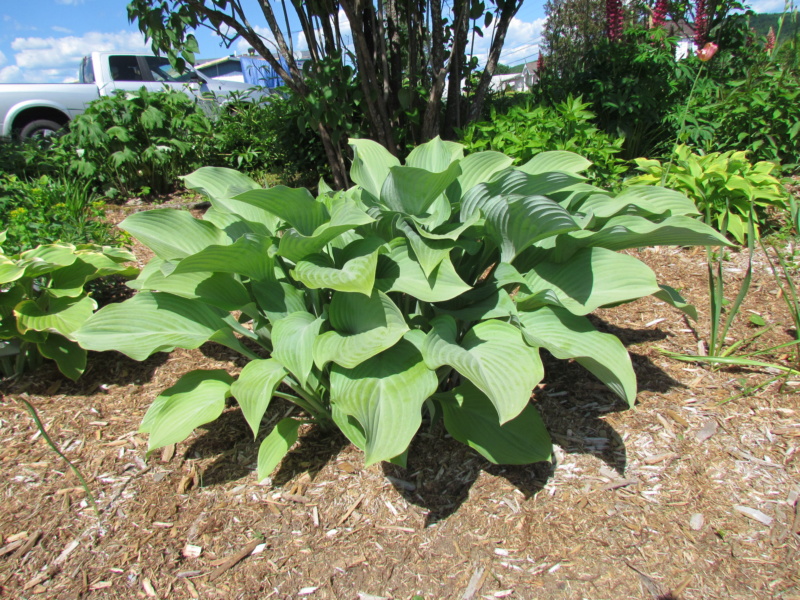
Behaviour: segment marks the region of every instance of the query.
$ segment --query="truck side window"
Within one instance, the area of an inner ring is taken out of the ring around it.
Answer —
[[[95,83],[95,79],[92,60],[91,56],[87,56],[83,58],[81,65],[81,70],[79,80],[82,83],[89,83],[87,84]]]
[[[139,65],[137,56],[118,55],[109,57],[109,64],[113,81],[144,81]]]

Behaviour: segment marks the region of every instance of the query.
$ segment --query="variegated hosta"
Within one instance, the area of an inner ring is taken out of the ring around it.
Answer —
[[[236,378],[221,370],[192,371],[157,398],[141,423],[152,449],[183,440],[194,428],[219,416],[229,395],[235,397],[256,437],[273,396],[291,400],[303,410],[297,417],[281,420],[263,441],[259,453],[259,478],[267,477],[296,439],[299,424],[309,420],[325,427],[336,426],[365,453],[366,464],[387,460],[402,462],[425,413],[441,419],[450,434],[495,462],[517,464],[549,459],[550,438],[530,397],[543,375],[540,347],[560,359],[575,359],[630,405],[635,401],[636,382],[628,354],[617,337],[596,331],[585,315],[599,307],[623,303],[651,294],[678,306],[683,302],[674,290],[657,284],[653,271],[635,258],[616,251],[655,244],[724,244],[722,237],[695,219],[695,204],[677,192],[655,187],[629,188],[618,197],[584,183],[585,158],[566,152],[545,152],[516,169],[505,155],[487,151],[464,157],[461,145],[436,139],[414,150],[403,165],[382,147],[368,140],[353,140],[352,189],[335,193],[324,186],[316,199],[306,189],[261,188],[245,175],[221,168],[203,168],[185,178],[187,186],[208,196],[212,206],[200,221],[181,211],[161,209],[132,215],[120,225],[157,254],[132,284],[140,293],[128,301],[99,310],[74,336],[87,349],[120,351],[140,361],[155,352],[197,347],[209,340],[229,346],[252,359]],[[253,345],[261,346],[270,358],[260,358]]]
[[[60,371],[70,379],[77,379],[85,370],[87,354],[75,341],[72,335],[97,308],[97,303],[87,292],[85,285],[92,280],[110,275],[134,276],[138,270],[124,265],[135,257],[125,249],[105,246],[56,243],[40,246],[17,255],[6,256],[0,248],[0,357],[2,370],[7,375],[22,372],[26,362],[40,355],[55,360]],[[0,232],[0,245],[5,241],[5,234]],[[13,344],[15,354],[7,352]]]

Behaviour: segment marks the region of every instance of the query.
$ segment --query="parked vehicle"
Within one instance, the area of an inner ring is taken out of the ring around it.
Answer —
[[[83,111],[90,102],[101,96],[110,95],[120,90],[137,90],[143,87],[156,92],[166,86],[175,88],[202,99],[213,97],[218,101],[235,92],[239,97],[244,94],[261,100],[268,92],[254,88],[249,84],[211,79],[191,68],[183,73],[177,72],[169,63],[168,58],[142,54],[122,54],[110,52],[95,52],[83,58],[79,70],[78,82],[59,84],[0,84],[0,136],[24,139],[51,135]]]

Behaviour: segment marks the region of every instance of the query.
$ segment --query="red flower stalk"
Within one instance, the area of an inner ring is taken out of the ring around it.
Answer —
[[[707,4],[706,0],[697,0],[695,13],[694,36],[695,43],[698,48],[703,47],[708,41],[708,23]]]
[[[774,30],[771,26],[766,38],[765,51],[769,52],[774,49],[776,41]]]
[[[666,22],[667,7],[667,0],[657,0],[653,12],[652,23],[652,27],[655,28],[662,26]]]
[[[623,23],[622,0],[606,0],[607,35],[610,41],[617,41],[622,37]]]
[[[536,67],[537,73],[542,73],[544,68],[544,59],[542,54],[540,53],[537,59],[537,63]]]

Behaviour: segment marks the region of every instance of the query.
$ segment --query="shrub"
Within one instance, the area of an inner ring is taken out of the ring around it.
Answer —
[[[103,220],[105,203],[90,191],[90,184],[79,180],[57,179],[44,175],[33,181],[22,180],[13,175],[0,175],[0,220],[6,229],[5,249],[10,253],[18,253],[41,244],[46,244],[58,241],[80,244],[84,243],[115,244],[121,242],[121,236],[112,226]]]
[[[112,96],[103,97],[91,103],[84,113],[71,121],[69,133],[59,140],[59,148],[67,155],[70,173],[91,181],[110,196],[120,194],[125,196],[140,192],[164,193],[173,190],[180,174],[190,171],[200,166],[199,139],[212,133],[211,122],[198,103],[180,91],[168,89],[164,91],[152,92],[143,87],[137,92],[118,91]]]
[[[489,151],[463,156],[463,146],[436,139],[411,151],[404,166],[384,148],[367,140],[351,140],[355,156],[350,175],[356,186],[341,193],[323,188],[316,199],[306,189],[262,188],[236,171],[205,167],[185,178],[186,185],[207,195],[212,205],[201,221],[182,211],[160,209],[131,215],[120,226],[156,253],[131,286],[140,291],[132,299],[102,308],[72,335],[87,350],[118,350],[139,361],[157,351],[197,347],[209,340],[223,344],[252,359],[236,378],[222,370],[190,371],[154,401],[140,426],[149,436],[149,450],[185,439],[196,427],[219,417],[229,396],[235,397],[256,437],[273,395],[294,402],[304,413],[279,421],[260,445],[258,479],[266,478],[296,440],[302,421],[339,429],[365,453],[366,464],[388,459],[404,465],[409,444],[420,426],[423,412],[443,422],[450,434],[494,462],[519,464],[548,459],[551,449],[550,439],[530,396],[544,374],[538,350],[543,347],[559,359],[575,359],[630,405],[635,401],[636,380],[627,351],[615,336],[596,331],[585,315],[599,307],[618,304],[651,294],[670,302],[681,302],[673,290],[657,284],[654,273],[638,259],[615,251],[653,244],[725,244],[724,238],[694,218],[695,205],[682,194],[662,188],[630,187],[617,197],[585,182],[580,173],[591,163],[570,152],[543,152],[516,169],[506,155]]]
[[[587,172],[598,184],[609,185],[616,182],[628,168],[617,156],[621,150],[624,140],[601,132],[592,124],[595,115],[588,110],[589,103],[584,103],[581,97],[575,98],[570,96],[565,101],[558,103],[552,108],[541,105],[534,107],[528,102],[523,105],[512,105],[506,113],[497,112],[493,106],[489,121],[470,124],[460,132],[460,140],[469,152],[492,150],[514,157],[518,164],[524,163],[542,151],[561,150],[579,153],[594,163]]]
[[[77,379],[85,369],[87,353],[72,339],[72,332],[79,328],[98,306],[95,300],[88,295],[85,285],[99,278],[113,274],[131,276],[138,272],[136,268],[125,267],[122,263],[134,260],[132,253],[122,249],[92,245],[48,244],[17,254],[6,254],[0,247],[0,371],[5,377],[21,373],[26,367],[38,365],[42,356],[55,360],[60,371],[70,379]],[[0,232],[0,244],[6,244],[6,235]]]
[[[637,159],[638,168],[645,173],[627,180],[628,185],[664,185],[682,192],[694,201],[699,211],[704,215],[708,224],[712,224],[723,233],[730,233],[741,245],[745,242],[747,231],[747,221],[752,207],[754,211],[756,234],[767,219],[769,209],[788,210],[788,194],[780,181],[771,174],[776,165],[769,162],[749,163],[744,152],[711,153],[705,156],[695,154],[686,146],[678,146],[673,164],[665,166],[657,160]]]

